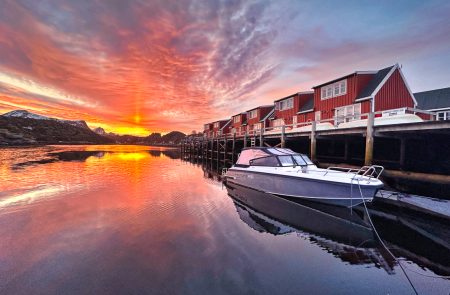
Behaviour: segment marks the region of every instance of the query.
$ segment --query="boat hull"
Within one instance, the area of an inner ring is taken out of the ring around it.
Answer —
[[[360,189],[356,181],[352,186],[350,184],[291,176],[257,172],[230,168],[227,172],[226,179],[227,183],[231,183],[250,188],[266,193],[288,198],[297,198],[302,199],[340,206],[350,207],[360,204],[364,201],[372,201],[377,191],[383,186],[368,185],[360,184]]]

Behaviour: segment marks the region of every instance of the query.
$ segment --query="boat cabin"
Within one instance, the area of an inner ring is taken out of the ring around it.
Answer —
[[[250,110],[246,112],[247,124],[247,132],[251,134],[257,133],[261,131],[260,130],[265,128],[269,123],[269,117],[273,114],[274,110],[274,106],[272,105],[268,105],[264,106],[260,106],[256,108]]]
[[[414,108],[417,104],[415,98],[408,85],[399,65],[395,65],[376,71],[358,71],[313,87],[314,91],[314,106],[315,112],[314,116],[315,120],[330,119],[336,116],[335,125],[342,123],[362,119],[359,115],[363,113],[374,112],[389,110],[389,112],[383,113],[377,116],[389,116],[405,114],[407,107]]]
[[[297,153],[289,149],[285,148],[279,148],[254,147],[250,148],[244,148],[241,153],[235,165],[239,167],[257,166],[276,167],[286,167],[301,166],[314,165],[313,163],[306,155]]]

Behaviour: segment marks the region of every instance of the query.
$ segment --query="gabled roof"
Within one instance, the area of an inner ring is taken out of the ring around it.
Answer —
[[[278,102],[283,100],[297,95],[308,94],[312,94],[315,92],[311,91],[301,91],[303,92],[298,92],[284,97],[276,100],[273,102]]]
[[[271,111],[262,119],[258,122],[263,122],[269,118],[271,117],[275,110],[274,106]]]
[[[418,103],[418,108],[424,110],[436,110],[441,109],[450,108],[450,87],[446,88],[431,90],[422,92],[414,93],[414,95]]]
[[[273,103],[272,105],[264,105],[253,108],[248,110],[247,112],[257,109],[264,108],[273,107]]]
[[[314,105],[314,97],[311,97],[301,106],[298,113],[302,113],[306,112],[313,111]]]
[[[230,119],[229,119],[226,124],[222,127],[219,129],[222,130],[230,124],[232,120]]]
[[[398,66],[396,65],[392,65],[394,66],[387,67],[378,71],[372,78],[366,86],[358,95],[356,98],[356,100],[365,98],[370,97],[371,97],[375,90],[383,83],[385,79],[394,67]]]
[[[355,72],[348,74],[332,80],[326,82],[316,86],[312,87],[312,89],[318,88],[332,83],[337,82],[344,79],[354,75],[369,74],[375,74],[378,72],[376,71],[355,71]]]

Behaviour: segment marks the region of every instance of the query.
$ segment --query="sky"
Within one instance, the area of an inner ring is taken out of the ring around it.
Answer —
[[[413,92],[450,87],[450,1],[313,1],[288,0],[270,1],[228,0],[208,1],[186,0],[181,1],[63,0],[58,1],[14,0],[0,0],[0,113],[22,108],[38,114],[65,119],[84,119],[90,127],[103,127],[106,131],[124,134],[147,135],[153,132],[167,133],[173,129],[188,133],[193,130],[201,131],[204,123],[226,118],[259,105],[271,104],[275,100],[296,92],[310,90],[313,86],[358,70],[376,70],[399,63]]]

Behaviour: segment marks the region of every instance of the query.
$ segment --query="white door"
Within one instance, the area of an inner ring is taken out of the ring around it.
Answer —
[[[293,123],[293,127],[296,128],[297,122],[297,116],[293,116],[293,121],[292,119]]]

